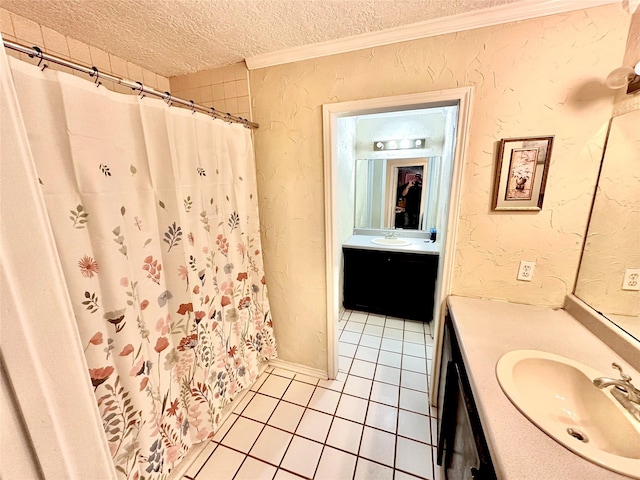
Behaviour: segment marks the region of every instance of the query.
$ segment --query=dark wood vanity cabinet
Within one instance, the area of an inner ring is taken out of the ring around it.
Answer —
[[[344,259],[344,297],[343,304],[346,309],[350,309],[427,322],[431,321],[433,313],[435,285],[438,267],[438,254],[421,254],[362,249],[343,247]]]
[[[445,466],[447,480],[495,480],[496,476],[490,456],[485,438],[454,329],[448,314],[446,315],[438,397],[438,411],[439,415],[438,434],[437,463]]]

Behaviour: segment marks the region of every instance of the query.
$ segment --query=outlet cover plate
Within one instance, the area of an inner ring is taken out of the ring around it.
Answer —
[[[623,290],[640,291],[640,268],[627,268],[623,279],[622,288]]]
[[[518,272],[517,279],[523,281],[532,281],[533,276],[535,268],[535,261],[520,261]]]

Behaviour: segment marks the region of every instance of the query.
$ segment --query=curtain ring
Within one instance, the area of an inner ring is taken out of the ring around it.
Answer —
[[[192,114],[195,114],[196,113],[194,101],[193,100],[189,100],[189,101],[191,108]]]
[[[173,106],[172,105],[172,98],[170,92],[166,91],[164,92],[166,95],[164,99],[168,106],[169,107]]]
[[[94,66],[92,66],[93,73],[89,73],[90,78],[91,77],[95,77],[95,78],[94,82],[97,88],[102,84],[99,80],[99,70]]]
[[[249,120],[245,118],[243,119],[243,123],[245,127],[245,128],[249,128],[248,121]]]
[[[44,62],[43,53],[41,49],[37,46],[32,46],[33,50],[35,50],[39,59],[37,66],[41,67],[41,71],[44,71],[49,66],[47,62],[43,63]],[[34,58],[35,55],[31,54],[27,55],[31,58]]]
[[[144,87],[142,83],[138,81],[136,83],[138,86],[138,88],[134,87],[132,87],[132,90],[136,91],[137,89],[139,92],[138,94],[140,98],[141,99],[145,97],[144,92]]]
[[[214,107],[210,107],[210,112],[212,119],[216,120],[215,119],[217,118],[216,111]]]
[[[230,126],[233,122],[231,117],[232,117],[230,113],[228,111],[226,114],[226,119],[228,122]]]

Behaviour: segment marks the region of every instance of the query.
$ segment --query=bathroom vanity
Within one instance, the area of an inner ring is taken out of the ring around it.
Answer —
[[[447,479],[476,479],[495,478],[502,480],[544,479],[549,480],[622,480],[629,478],[582,458],[550,437],[522,414],[503,393],[496,375],[496,365],[503,355],[514,350],[529,349],[547,352],[565,357],[588,366],[608,376],[616,374],[611,367],[612,362],[619,362],[634,380],[640,379],[637,364],[631,365],[616,352],[625,349],[609,342],[616,350],[604,343],[566,310],[463,297],[451,296],[448,300],[448,349],[444,346],[441,367],[441,381],[439,387],[440,429],[449,440],[445,442],[442,454],[443,463],[448,466]],[[456,409],[446,407],[452,397],[458,397]]]
[[[376,237],[359,235],[351,237],[343,246],[344,262],[344,299],[343,304],[345,308],[402,318],[427,322],[432,321],[434,302],[434,294],[437,277],[439,255],[436,245],[419,238],[407,239],[408,245],[381,245],[373,243]]]

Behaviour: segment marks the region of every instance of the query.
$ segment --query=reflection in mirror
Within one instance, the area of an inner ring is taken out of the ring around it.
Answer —
[[[576,287],[575,295],[640,341],[640,279],[635,276],[640,270],[640,109],[613,118],[611,121],[585,245]]]
[[[436,212],[438,201],[438,180],[441,157],[431,157],[427,158],[397,159],[369,159],[356,161],[355,190],[355,227],[365,229],[402,229],[426,231],[437,224]]]

